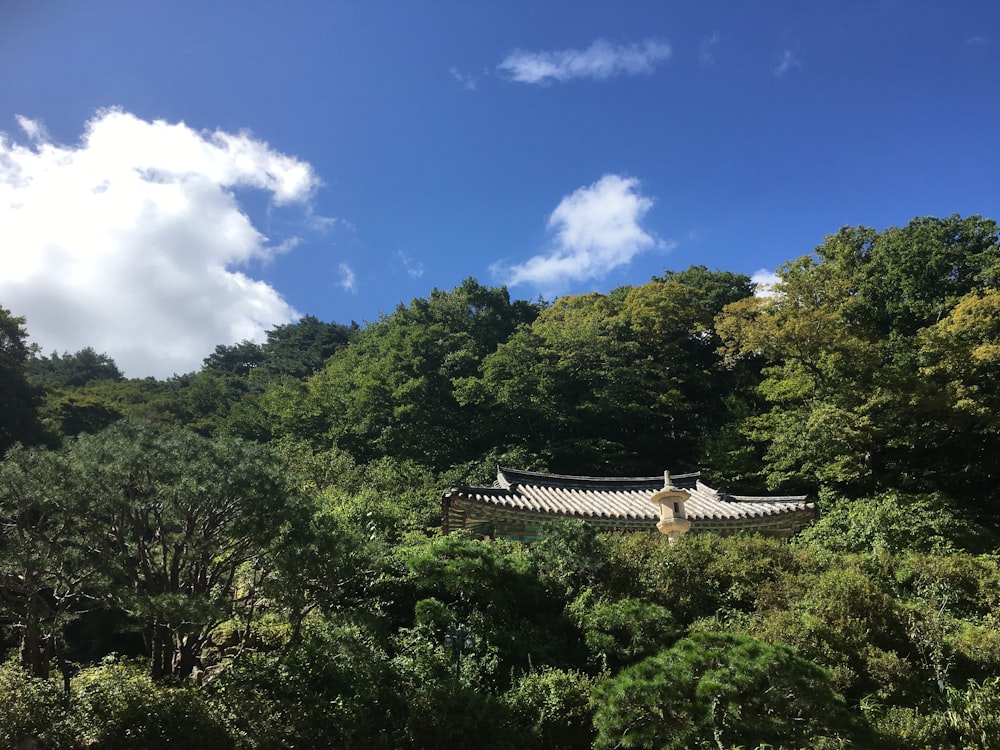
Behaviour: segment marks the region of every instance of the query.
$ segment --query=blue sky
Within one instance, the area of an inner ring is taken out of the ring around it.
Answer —
[[[993,2],[493,2],[167,2],[2,0],[0,21],[0,304],[27,318],[29,335],[46,353],[92,346],[113,356],[131,377],[195,370],[216,344],[261,337],[267,329],[306,313],[343,323],[371,321],[409,299],[456,286],[468,275],[531,299],[644,283],[655,274],[696,264],[755,275],[805,253],[843,225],[897,226],[918,215],[980,214],[1000,219],[1000,4]]]

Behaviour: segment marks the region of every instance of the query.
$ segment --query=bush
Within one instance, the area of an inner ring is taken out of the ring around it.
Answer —
[[[74,681],[73,698],[83,744],[103,750],[127,749],[156,750],[160,748],[197,747],[215,748],[222,750],[233,747],[233,742],[222,723],[202,698],[198,690],[155,682],[147,675],[145,667],[130,662],[118,662],[110,659],[98,666],[84,670]]]
[[[570,614],[582,630],[592,661],[599,667],[614,671],[652,655],[674,642],[681,633],[670,611],[659,605],[632,598],[610,601],[600,600],[589,589],[570,605]]]
[[[35,678],[14,662],[0,663],[0,747],[12,748],[23,742],[34,739],[44,748],[65,748],[74,746],[75,738],[63,693],[59,684],[52,680]]]
[[[591,748],[594,736],[591,726],[591,711],[589,705],[589,695],[594,686],[594,679],[576,670],[562,670],[547,667],[522,676],[502,698],[509,710],[518,730],[526,731],[534,744],[528,746],[548,750],[570,750],[574,748]]]

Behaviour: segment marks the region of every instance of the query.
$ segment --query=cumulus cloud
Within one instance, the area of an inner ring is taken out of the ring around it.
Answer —
[[[761,297],[772,297],[776,295],[775,286],[780,280],[776,273],[766,268],[763,268],[758,270],[751,275],[751,281],[756,284],[756,296]]]
[[[547,226],[555,235],[549,252],[531,258],[522,264],[510,266],[495,264],[490,268],[495,275],[504,277],[509,286],[529,283],[550,291],[559,289],[568,282],[602,277],[612,270],[626,264],[643,251],[665,245],[641,227],[640,223],[653,204],[653,200],[641,194],[639,180],[609,173],[590,186],[580,188],[562,200],[550,216]]]
[[[565,81],[577,78],[605,79],[617,75],[650,74],[657,64],[671,57],[671,47],[663,41],[653,40],[625,45],[613,45],[604,40],[598,40],[585,50],[537,51],[514,50],[497,67],[517,82],[540,84]]]
[[[275,289],[236,268],[252,259],[265,260],[295,245],[294,238],[274,246],[254,226],[237,201],[234,190],[251,188],[266,191],[274,205],[307,204],[319,181],[309,164],[277,152],[248,133],[200,132],[182,123],[150,122],[118,109],[97,113],[76,146],[53,144],[40,124],[23,116],[17,119],[31,146],[20,145],[0,132],[0,304],[27,318],[29,337],[45,351],[75,351],[87,346],[108,353],[129,376],[167,376],[196,369],[217,344],[263,338],[268,328],[294,320],[297,314]]]

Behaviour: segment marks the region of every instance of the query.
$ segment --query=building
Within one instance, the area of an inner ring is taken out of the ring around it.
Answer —
[[[442,523],[445,534],[462,528],[479,537],[499,537],[530,541],[537,535],[539,524],[553,519],[568,518],[581,519],[605,531],[646,531],[657,528],[672,540],[689,531],[712,531],[727,533],[746,530],[779,536],[792,535],[818,516],[816,505],[802,496],[760,497],[731,495],[711,488],[701,482],[697,473],[651,477],[595,477],[548,474],[498,467],[496,481],[491,488],[462,486],[452,488],[442,497]]]

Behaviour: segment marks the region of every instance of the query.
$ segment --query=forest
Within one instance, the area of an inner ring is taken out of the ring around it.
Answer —
[[[162,380],[126,378],[109,355],[93,350],[44,353],[28,343],[32,321],[0,308],[0,746],[24,748],[547,748],[1000,748],[1000,232],[992,219],[922,217],[886,230],[846,226],[780,268],[774,289],[758,289],[746,275],[699,266],[664,273],[639,286],[530,303],[470,278],[450,291],[436,290],[364,325],[328,323],[311,316],[269,330],[266,341],[217,346],[197,371]],[[821,518],[792,539],[690,533],[671,546],[660,533],[602,534],[578,520],[553,520],[533,545],[440,533],[441,495],[455,484],[490,486],[497,466],[591,476],[643,476],[699,470],[708,484],[748,494],[805,494],[820,505]]]

